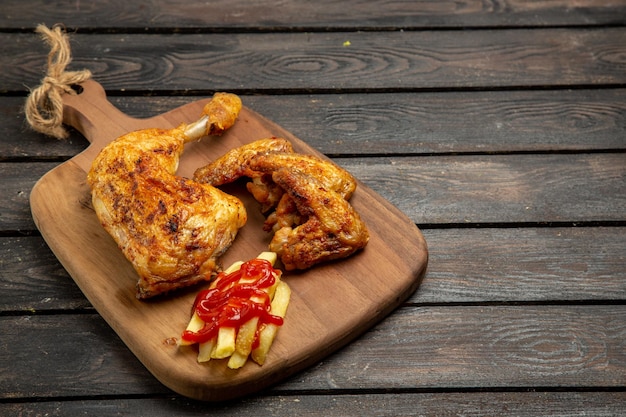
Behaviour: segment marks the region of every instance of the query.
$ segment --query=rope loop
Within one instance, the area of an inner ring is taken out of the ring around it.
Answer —
[[[83,82],[91,77],[91,72],[87,69],[80,71],[65,71],[66,67],[71,61],[71,51],[68,37],[64,28],[60,25],[56,25],[51,29],[41,24],[36,27],[36,32],[40,34],[43,40],[50,46],[50,50],[47,61],[47,75],[41,80],[41,85],[30,91],[25,107],[25,113],[28,124],[36,131],[60,139],[65,139],[68,134],[62,124],[63,120],[63,107],[62,94],[76,95],[76,91],[71,86]]]

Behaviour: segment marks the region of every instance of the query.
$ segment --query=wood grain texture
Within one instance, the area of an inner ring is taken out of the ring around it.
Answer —
[[[391,158],[368,158],[361,161],[336,159],[336,161],[390,201],[417,223],[460,224],[467,223],[540,222],[624,221],[626,217],[626,194],[623,189],[626,182],[626,153],[611,154],[551,155],[499,155],[423,157]]]
[[[424,234],[429,244],[431,266],[421,288],[409,301],[417,303],[526,302],[616,302],[626,299],[626,236],[622,227],[579,228],[559,227],[548,228],[466,229],[425,230]]]
[[[595,227],[573,228],[552,228],[426,229],[423,233],[429,245],[429,268],[418,291],[406,301],[412,304],[496,303],[507,302],[517,303],[576,302],[615,302],[626,299],[626,259],[623,249],[626,245],[626,237],[621,227]],[[42,312],[58,310],[87,310],[91,306],[69,275],[62,267],[41,237],[0,238],[0,280],[3,284],[3,290],[0,294],[0,312]]]
[[[270,392],[332,391],[353,390],[363,391],[390,390],[484,389],[505,388],[520,390],[529,388],[558,389],[583,387],[587,390],[618,389],[626,384],[626,307],[622,305],[592,306],[462,306],[405,307],[398,310],[351,344],[309,369],[273,387]],[[11,398],[116,395],[163,395],[169,392],[151,377],[99,315],[68,315],[62,320],[48,316],[0,317],[0,324],[6,348],[0,351],[0,363],[16,362],[9,373],[2,372],[3,399]],[[37,343],[26,343],[33,333],[38,334]],[[73,368],[60,369],[59,362],[73,364]],[[26,393],[22,387],[30,387]]]
[[[598,417],[612,417],[620,414],[626,405],[626,394],[622,392],[549,392],[534,390],[530,392],[397,393],[377,393],[332,395],[323,393],[303,395],[291,394],[252,398],[240,402],[215,405],[209,409],[212,416],[223,417],[235,415],[243,417],[258,417],[260,409],[269,411],[274,417],[297,416],[341,415],[347,417],[359,417],[372,414],[380,417],[457,415],[481,417],[487,415],[513,415],[521,417],[534,417],[540,415],[563,416],[578,415],[584,408],[585,416]],[[174,410],[179,417],[204,415],[208,412],[205,404],[175,397],[166,396],[161,398],[80,400],[74,401],[53,401],[41,403],[27,402],[0,404],[0,411],[7,415],[27,415],[39,413],[52,416],[72,415],[82,413],[103,417],[118,416],[121,411],[133,415],[145,414],[155,417],[169,417]]]
[[[626,382],[626,315],[626,307],[622,305],[611,306],[510,306],[500,307],[478,306],[453,308],[439,307],[401,309],[354,344],[349,346],[333,357],[337,362],[326,361],[314,371],[308,370],[291,382],[296,389],[311,385],[328,389],[355,388],[422,388],[519,387],[623,387]],[[359,358],[352,361],[341,358]]]
[[[86,148],[89,142],[76,132],[73,132],[67,140],[56,140],[36,132],[29,128],[26,121],[24,110],[26,97],[11,97],[0,94],[0,133],[3,139],[0,143],[0,162],[14,161],[44,161],[68,159]]]
[[[3,214],[0,217],[0,230],[23,230],[32,229],[33,222],[29,204],[29,197],[33,186],[37,180],[36,178],[41,176],[59,164],[53,163],[32,164],[8,163],[0,164],[0,187],[5,190],[7,198],[0,199],[0,212]]]
[[[626,259],[623,249],[626,245],[626,237],[621,227],[595,227],[573,228],[555,228],[427,229],[423,233],[429,245],[429,268],[418,291],[406,301],[411,304],[500,303],[592,302],[607,303],[626,299]],[[90,304],[47,246],[40,237],[7,238],[0,238],[0,264],[4,266],[0,274],[3,290],[0,294],[0,313],[11,311],[43,312],[58,310],[90,309]]]
[[[626,299],[626,236],[622,228],[562,228],[463,229],[424,230],[424,234],[429,244],[430,268],[419,290],[409,301],[416,303],[430,303],[541,302],[606,302]]]
[[[396,206],[416,224],[422,224],[523,223],[576,222],[618,222],[626,220],[626,196],[624,192],[626,177],[626,153],[599,153],[595,154],[499,155],[482,155],[423,157],[334,158],[335,162],[347,169],[366,185]],[[0,217],[0,227],[6,230],[34,230],[28,199],[30,190],[40,176],[59,164],[8,163],[0,165],[0,182],[8,191],[8,199],[0,202],[4,215]]]
[[[522,31],[513,30],[453,32],[425,31],[409,32],[353,33],[221,34],[174,36],[160,35],[73,35],[72,40],[73,68],[89,68],[97,80],[108,90],[165,91],[215,90],[267,92],[278,90],[308,91],[411,90],[478,88],[612,85],[621,88],[626,82],[626,31],[619,28],[609,28],[601,31],[561,29]],[[5,61],[0,62],[0,72],[4,75],[0,90],[24,91],[24,85],[33,86],[39,85],[41,62],[45,62],[46,49],[33,34],[0,33],[0,55],[13,57],[10,65]],[[343,46],[348,39],[351,46]]]
[[[287,129],[323,153],[331,156],[380,154],[399,155],[415,154],[513,152],[546,152],[614,150],[626,148],[626,117],[625,88],[604,90],[536,91],[484,91],[439,93],[286,95],[241,96],[245,105]],[[36,159],[42,157],[70,158],[84,150],[89,143],[77,131],[66,141],[57,141],[24,129],[23,98],[0,97],[0,111],[10,116],[0,126],[0,154],[6,158]],[[116,107],[133,117],[145,118],[166,112],[193,101],[193,96],[160,96],[142,97],[108,97]]]
[[[106,322],[97,314],[67,315],[63,320],[50,316],[0,317],[5,347],[0,352],[1,363],[5,367],[0,377],[3,388],[3,399],[19,398],[25,396],[67,396],[96,394],[108,385],[115,394],[120,395],[129,393],[127,389],[134,385],[145,385],[145,391],[172,392],[163,387],[132,354]],[[20,392],[22,386],[28,380],[31,387],[27,393]],[[28,343],[33,334],[37,336]],[[57,365],[64,362],[63,368]]]
[[[577,151],[626,148],[626,124],[626,89],[608,90],[534,91],[484,91],[431,93],[425,92],[394,94],[344,94],[268,97],[251,96],[243,98],[249,106],[293,131],[324,153],[339,156],[346,154],[358,156],[377,155],[437,154],[441,153],[542,152]]]
[[[222,0],[205,3],[160,0],[138,3],[115,0],[68,4],[64,8],[43,0],[26,2],[17,0],[4,0],[3,7],[6,11],[0,17],[0,27],[19,28],[32,27],[33,22],[43,22],[49,25],[63,21],[68,27],[156,29],[160,28],[219,29],[255,28],[268,30],[301,28],[326,30],[330,27],[345,28],[406,29],[428,27],[533,26],[610,24],[619,22],[626,12],[626,4],[622,1],[614,1],[609,4],[600,0],[570,1],[535,1],[531,2],[507,0],[492,2],[484,2],[473,0],[454,1],[446,0],[435,1],[425,0],[384,1],[349,0],[338,2],[330,0],[320,0],[315,3],[291,0],[285,1],[260,0],[253,3],[244,1]]]
[[[41,237],[1,237],[0,242],[0,264],[3,268],[0,272],[0,280],[2,287],[0,294],[0,314],[10,312],[40,312],[48,310],[75,309],[91,308],[89,303]]]
[[[626,281],[623,158],[626,141],[625,1],[580,0],[416,1],[317,1],[281,0],[188,2],[180,0],[65,2],[6,0],[0,18],[0,164],[0,326],[0,415],[163,415],[386,416],[499,415],[532,416],[626,416],[624,306]],[[38,23],[64,23],[70,30],[74,60],[70,69],[90,68],[106,86],[110,100],[126,114],[141,118],[160,114],[221,89],[236,90],[249,108],[272,120],[323,153],[360,172],[359,177],[425,228],[430,254],[428,271],[418,291],[395,313],[353,343],[308,370],[263,393],[237,401],[209,405],[176,395],[156,381],[94,309],[36,232],[26,199],[39,174],[82,152],[89,142],[74,131],[68,143],[51,140],[27,130],[22,113],[23,96],[42,79],[47,49],[32,31]]]

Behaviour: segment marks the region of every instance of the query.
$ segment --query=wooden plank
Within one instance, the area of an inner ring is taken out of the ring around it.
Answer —
[[[626,410],[626,392],[552,392],[538,391],[534,392],[490,392],[377,394],[373,393],[333,395],[329,394],[301,395],[272,395],[255,397],[240,401],[210,406],[211,416],[220,417],[238,416],[243,417],[259,417],[259,410],[265,410],[273,416],[323,416],[338,415],[350,417],[376,416],[380,417],[457,415],[461,416],[510,415],[525,417],[544,415],[578,415],[584,409],[584,416],[603,417],[623,415]],[[27,402],[0,404],[0,412],[4,415],[96,415],[100,417],[119,416],[121,412],[130,415],[149,415],[155,417],[169,417],[173,415],[181,417],[207,415],[207,404],[176,397],[165,396],[156,398],[126,399],[82,399],[71,401]]]
[[[319,0],[315,2],[258,0],[253,3],[242,1],[225,0],[202,3],[179,1],[152,1],[148,3],[140,3],[117,1],[101,1],[89,3],[67,3],[64,7],[42,0],[25,3],[19,0],[4,0],[3,5],[5,11],[0,17],[0,27],[13,28],[29,28],[36,22],[44,22],[50,25],[61,22],[69,27],[154,29],[167,28],[208,30],[242,28],[252,28],[262,30],[275,30],[300,28],[324,30],[331,28],[383,28],[406,29],[426,27],[526,26],[583,25],[614,24],[620,22],[619,17],[626,15],[626,4],[622,1],[605,2],[589,0],[572,3],[565,0],[524,2],[508,0],[495,2],[457,1],[378,1],[348,0],[341,2],[330,0]]]
[[[612,154],[548,155],[511,155],[386,158],[336,159],[336,161],[399,208],[418,224],[456,224],[529,222],[536,223],[600,221],[626,221],[626,153]]]
[[[0,272],[0,283],[2,287],[0,294],[0,312],[17,312],[21,311],[36,312],[62,310],[87,309],[91,308],[90,304],[40,236],[34,237],[0,237],[0,264],[3,268]]]
[[[0,398],[4,400],[26,397],[48,397],[103,394],[112,395],[123,395],[131,393],[127,389],[135,390],[145,385],[143,392],[167,393],[171,392],[157,381],[133,355],[101,317],[96,314],[70,315],[61,317],[57,315],[0,317],[0,327],[3,338],[3,349],[0,349],[0,382],[3,388]]]
[[[423,232],[429,247],[429,270],[418,291],[409,301],[414,303],[521,302],[607,301],[626,300],[626,235],[624,228],[556,228],[466,229],[430,229]]]
[[[247,104],[327,154],[340,156],[344,154],[434,154],[452,152],[571,151],[626,148],[626,89],[609,89],[605,90],[529,91],[486,91],[431,93],[375,94],[340,94],[293,96],[247,96],[243,98]]]
[[[428,157],[340,158],[333,159],[419,224],[526,223],[575,222],[613,222],[626,220],[626,195],[624,188],[626,173],[626,153],[551,155],[482,155]],[[0,218],[0,230],[34,230],[34,224],[31,217],[28,197],[33,184],[47,171],[57,165],[52,163],[2,163],[0,167],[0,186],[6,187],[8,198],[0,203],[3,214]]]
[[[110,91],[171,91],[220,90],[256,92],[281,91],[315,92],[404,90],[501,88],[506,87],[561,87],[599,85],[620,87],[626,84],[626,74],[623,70],[626,53],[626,31],[620,28],[608,28],[601,31],[565,29],[548,29],[528,31],[512,30],[479,30],[464,32],[461,37],[458,31],[420,31],[333,33],[250,33],[172,36],[167,35],[77,34],[71,36],[74,60],[72,68],[89,68],[98,82]],[[0,91],[24,91],[24,85],[34,87],[40,83],[48,49],[35,35],[20,33],[1,33],[0,38],[0,56],[12,56],[12,61],[0,61],[0,71],[3,75]]]
[[[455,152],[577,151],[619,149],[626,149],[626,89],[609,89],[605,90],[456,92],[442,93],[292,95],[282,96],[242,96],[244,103],[293,133],[323,153],[335,156],[377,154],[433,154]],[[0,114],[13,115],[0,122],[0,155],[7,158],[71,157],[85,149],[88,142],[76,132],[66,142],[49,139],[26,128],[22,109],[25,99],[16,97],[0,97]],[[110,101],[126,114],[142,118],[165,112],[199,98],[174,96],[132,97],[110,97]]]
[[[482,306],[460,307],[402,308],[358,341],[315,368],[299,375],[288,387],[296,389],[312,386],[328,389],[423,388],[468,388],[547,387],[560,388],[623,387],[626,383],[626,305],[610,305],[606,306],[510,306],[498,307]]]
[[[428,229],[423,232],[429,247],[429,268],[420,288],[408,301],[420,304],[507,302],[519,303],[540,302],[611,302],[626,299],[626,234],[621,227],[585,227],[581,228],[515,228],[493,229]],[[82,309],[90,308],[89,303],[40,237],[0,237],[0,282],[3,289],[0,293],[0,312],[15,311],[34,311],[39,313],[48,311]]]
[[[66,159],[82,151],[88,144],[87,140],[77,133],[72,134],[67,140],[57,140],[38,133],[29,128],[25,118],[24,109],[26,98],[20,97],[0,96],[0,135],[2,139],[0,143],[0,161],[29,160],[33,161]]]
[[[317,365],[274,387],[271,391],[330,390],[419,390],[510,389],[521,390],[540,387],[547,389],[583,388],[587,390],[620,389],[626,384],[626,305],[589,306],[473,306],[401,308],[359,339]],[[161,395],[170,392],[151,377],[98,315],[67,315],[61,320],[56,316],[36,316],[0,317],[0,329],[3,336],[3,348],[0,352],[2,400],[41,397],[114,395]]]
[[[0,163],[0,186],[3,190],[5,198],[0,200],[0,230],[5,231],[19,231],[36,230],[30,210],[29,196],[33,186],[37,180],[47,172],[59,164],[53,163]]]

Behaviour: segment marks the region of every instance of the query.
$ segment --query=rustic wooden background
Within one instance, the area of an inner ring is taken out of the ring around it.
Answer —
[[[626,411],[626,1],[316,1],[217,1],[213,2],[37,1],[4,0],[0,20],[0,225],[0,415],[66,415],[81,411],[93,415],[191,415],[208,410],[215,415],[390,415],[451,414],[557,414],[618,415]],[[29,87],[36,87],[43,75],[47,49],[32,31],[37,23],[64,23],[71,33],[74,69],[88,68],[107,91],[112,102],[130,116],[148,117],[223,89],[240,94],[246,105],[281,125],[338,162],[408,215],[422,230],[430,248],[429,270],[420,289],[397,311],[357,341],[316,366],[258,396],[231,404],[209,405],[177,397],[152,378],[93,309],[47,247],[33,224],[28,203],[29,191],[41,175],[83,150],[88,142],[74,131],[67,142],[46,138],[27,129],[21,109]]]

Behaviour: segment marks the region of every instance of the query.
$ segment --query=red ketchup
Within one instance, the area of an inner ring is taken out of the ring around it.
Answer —
[[[199,292],[194,303],[194,311],[205,324],[203,328],[196,332],[185,330],[182,334],[182,339],[196,343],[202,343],[210,340],[217,336],[220,327],[239,327],[254,317],[260,318],[252,349],[258,346],[258,332],[267,324],[283,325],[283,318],[270,314],[271,302],[267,289],[276,283],[276,279],[274,274],[279,275],[282,271],[274,269],[269,261],[261,259],[253,259],[243,263],[239,269],[228,274],[222,272],[218,274],[211,288]]]

